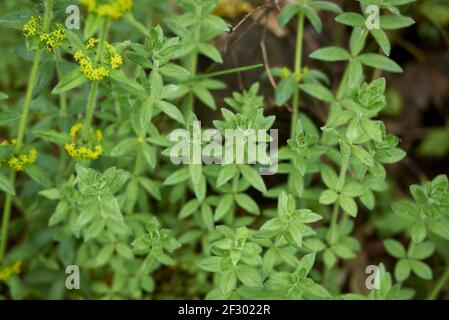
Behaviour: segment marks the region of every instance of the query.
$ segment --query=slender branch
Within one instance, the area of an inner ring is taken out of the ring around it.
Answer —
[[[435,300],[438,296],[440,292],[444,287],[447,283],[449,279],[449,269],[448,267],[432,291],[427,300]]]
[[[303,41],[304,31],[304,11],[300,11],[298,19],[298,23],[296,43],[295,61],[294,72],[294,77],[298,80],[301,74],[302,60]],[[291,131],[292,138],[295,134],[298,115],[300,92],[299,85],[295,91],[293,96],[292,105]]]

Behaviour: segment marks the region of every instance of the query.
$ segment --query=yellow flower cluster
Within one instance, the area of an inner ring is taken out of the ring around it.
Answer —
[[[123,17],[124,14],[132,9],[133,5],[133,0],[81,0],[80,3],[85,6],[88,11],[98,14],[98,15],[108,17],[114,20],[117,20]]]
[[[29,152],[22,154],[18,155],[14,155],[10,158],[8,160],[0,161],[0,165],[2,164],[6,164],[12,169],[16,171],[21,172],[25,170],[26,166],[26,165],[35,163],[37,158],[38,153],[36,149],[32,148]],[[1,142],[0,145],[15,145],[16,143],[16,139],[9,140],[11,141],[6,140]]]
[[[281,69],[281,78],[284,79],[289,78],[292,73],[289,68],[285,67]],[[305,68],[302,68],[301,74],[295,76],[295,81],[298,82],[301,80],[301,77],[309,72],[309,68],[307,67],[303,67]]]
[[[21,272],[22,261],[21,260],[17,260],[13,265],[0,269],[0,281],[8,281],[13,275],[18,274]]]
[[[90,38],[87,42],[85,47],[86,51],[79,50],[75,53],[74,57],[76,61],[80,64],[80,70],[89,80],[94,81],[98,81],[103,79],[109,76],[110,69],[116,69],[120,67],[123,63],[123,59],[112,44],[106,43],[106,47],[107,51],[105,56],[106,60],[105,65],[95,66],[93,62],[95,58],[91,55],[89,55],[89,51],[95,48],[95,46],[98,42],[98,40],[94,38]]]
[[[230,18],[231,19],[236,17],[242,14],[245,14],[250,12],[254,9],[252,5],[248,2],[243,0],[221,0],[218,6],[214,9],[213,14],[226,18]]]
[[[59,47],[65,38],[65,32],[64,28],[62,24],[56,24],[52,26],[51,32],[43,32],[43,21],[42,17],[37,17],[33,16],[23,27],[23,34],[27,37],[34,37],[38,39],[41,43],[45,45],[47,50],[51,51],[55,48]]]
[[[65,148],[69,155],[74,158],[80,158],[96,160],[102,155],[104,150],[100,143],[103,139],[103,135],[101,130],[95,130],[95,140],[97,144],[91,147],[82,145],[78,142],[79,131],[83,128],[82,124],[77,124],[72,127],[70,131],[70,135],[73,139],[72,143],[65,145]]]
[[[111,67],[112,69],[116,69],[120,67],[123,63],[123,59],[122,57],[117,51],[114,46],[113,46],[108,43],[106,43],[107,53]]]

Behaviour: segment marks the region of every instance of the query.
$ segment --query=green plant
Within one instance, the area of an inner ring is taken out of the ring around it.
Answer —
[[[133,13],[133,0],[81,0],[86,16],[83,30],[64,29],[66,0],[35,1],[34,13],[12,13],[1,19],[0,25],[21,30],[26,38],[26,58],[33,63],[24,101],[0,92],[0,123],[5,137],[0,144],[0,187],[4,204],[0,240],[0,296],[13,299],[50,298],[166,299],[171,298],[246,299],[408,299],[425,296],[436,299],[449,278],[448,264],[436,261],[445,270],[436,284],[429,281],[438,273],[429,257],[445,257],[444,247],[448,238],[448,178],[443,175],[409,188],[414,200],[397,200],[385,167],[406,157],[398,138],[390,134],[379,113],[385,108],[387,83],[380,72],[401,72],[401,67],[388,57],[392,49],[386,32],[410,26],[415,21],[400,14],[400,8],[413,0],[359,0],[362,13],[344,12],[332,2],[299,0],[285,6],[278,16],[281,28],[296,19],[297,24],[293,72],[286,68],[269,70],[279,81],[274,93],[276,103],[286,113],[291,102],[290,136],[279,150],[278,174],[274,180],[261,174],[267,160],[255,156],[250,138],[224,145],[212,143],[217,135],[225,136],[228,130],[246,133],[259,130],[264,157],[273,138],[269,131],[278,127],[275,116],[267,114],[264,87],[257,82],[225,99],[226,106],[207,129],[198,124],[203,117],[195,106],[201,103],[215,110],[218,103],[212,91],[226,88],[226,83],[216,78],[261,67],[256,65],[202,73],[198,62],[223,63],[220,51],[209,42],[227,30],[226,21],[213,14],[219,0],[177,0],[181,14],[170,13],[164,1],[145,0],[164,20],[156,24]],[[365,248],[358,233],[360,220],[370,224],[373,236],[384,241],[385,249],[397,262],[388,257],[378,265],[378,288],[349,292],[340,280],[349,260],[357,259]],[[321,10],[337,13],[336,22],[351,30],[348,49],[330,45],[310,53],[310,58],[321,62],[346,63],[342,79],[332,79],[322,71],[302,66],[305,25],[308,21],[318,33],[322,28]],[[317,124],[301,107],[310,97],[329,110],[324,123]],[[68,265],[78,265],[83,279],[80,291],[66,291],[64,271]],[[380,28],[370,29],[366,23],[370,4],[381,8]],[[213,152],[242,157],[243,163],[216,163]],[[411,286],[417,278],[428,281],[418,293]],[[172,139],[177,130],[188,136],[180,142]],[[394,221],[394,231],[384,229],[388,221]],[[387,269],[394,265],[395,282]]]

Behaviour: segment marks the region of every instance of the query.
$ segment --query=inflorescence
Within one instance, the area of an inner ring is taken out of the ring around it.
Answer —
[[[133,5],[133,0],[81,0],[80,3],[86,7],[88,12],[96,13],[100,16],[108,17],[114,20],[117,20],[123,17],[124,14],[132,9]]]
[[[23,33],[25,37],[34,39],[38,40],[41,44],[45,46],[48,51],[51,51],[60,46],[62,42],[65,38],[65,31],[63,25],[58,23],[53,25],[50,32],[44,32],[43,28],[44,22],[41,16],[38,17],[32,16],[28,22],[23,26]]]
[[[72,127],[70,131],[70,135],[73,139],[71,143],[64,146],[69,155],[74,158],[79,158],[97,160],[103,153],[103,148],[101,144],[103,139],[103,135],[101,130],[95,130],[93,137],[93,143],[87,145],[83,144],[79,136],[80,131],[84,126],[81,124],[77,124]]]
[[[18,155],[14,155],[12,156],[7,160],[0,161],[0,165],[6,164],[8,166],[12,169],[16,171],[21,172],[25,170],[27,165],[35,163],[38,153],[36,149],[32,148],[26,153],[25,153]],[[17,140],[13,139],[9,141],[7,140],[6,140],[0,143],[0,145],[15,145]]]
[[[94,81],[98,81],[103,79],[109,76],[111,70],[119,68],[123,63],[123,58],[111,44],[106,43],[106,50],[105,54],[103,58],[104,63],[95,63],[95,48],[99,40],[95,38],[90,38],[87,42],[85,46],[85,50],[79,50],[75,53],[74,58],[78,62],[80,66],[80,70],[89,80]]]

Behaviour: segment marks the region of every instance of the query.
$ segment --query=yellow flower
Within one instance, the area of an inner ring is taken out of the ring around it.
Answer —
[[[98,40],[94,38],[90,38],[85,46],[86,50],[79,50],[75,53],[74,58],[80,65],[80,70],[89,80],[94,81],[99,81],[109,76],[111,70],[119,68],[123,63],[123,58],[117,51],[114,46],[106,42],[106,51],[103,57],[104,62],[101,64],[94,64],[96,57],[94,57],[91,51],[95,46],[98,42]]]
[[[20,274],[21,270],[22,262],[22,260],[18,260],[13,265],[6,267],[2,267],[4,268],[0,269],[0,281],[8,281],[12,276],[16,274]]]
[[[8,160],[7,161],[8,166],[12,169],[16,171],[21,172],[25,170],[26,166],[26,165],[35,163],[38,154],[37,150],[33,148],[28,153],[17,155],[19,156],[13,156]]]
[[[69,155],[74,158],[79,158],[97,160],[103,153],[103,148],[100,144],[103,138],[103,133],[100,129],[95,130],[94,135],[95,142],[93,146],[85,145],[81,144],[78,140],[78,133],[83,128],[82,124],[75,124],[70,131],[70,135],[73,139],[71,143],[65,145],[65,149]]]
[[[60,46],[62,42],[65,38],[65,32],[64,28],[62,24],[57,24],[53,25],[50,32],[43,32],[43,21],[42,17],[33,17],[23,26],[23,34],[27,37],[33,37],[39,40],[41,44],[45,45],[48,51],[51,51],[55,48]]]
[[[37,18],[34,16],[32,16],[28,22],[23,26],[23,34],[27,37],[33,36],[37,35],[38,31],[38,18]]]
[[[286,79],[284,78],[288,78],[291,74],[291,71],[286,67],[283,67],[281,70],[281,78]]]
[[[80,3],[85,6],[88,12],[96,13],[101,16],[108,17],[114,20],[120,19],[124,14],[132,9],[133,5],[133,0],[110,0],[106,2],[108,3],[103,3],[99,4],[97,0],[81,0]]]
[[[87,49],[91,49],[95,47],[95,46],[98,41],[99,40],[95,38],[91,38],[87,41],[86,48]]]

